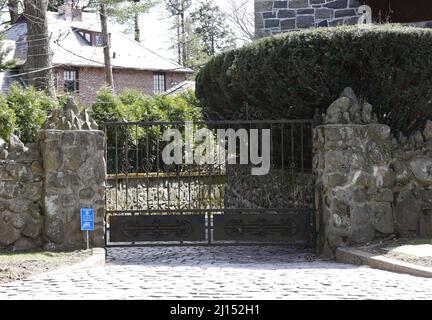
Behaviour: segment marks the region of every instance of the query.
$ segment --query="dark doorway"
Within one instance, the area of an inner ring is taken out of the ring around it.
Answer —
[[[418,22],[432,20],[432,0],[364,0],[363,2],[371,7],[373,11],[373,16],[376,21],[382,21],[394,23],[401,23]]]

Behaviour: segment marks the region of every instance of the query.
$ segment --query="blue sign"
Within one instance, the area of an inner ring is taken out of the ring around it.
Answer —
[[[94,209],[87,208],[83,208],[82,210],[81,208],[81,230],[84,231],[94,231]]]

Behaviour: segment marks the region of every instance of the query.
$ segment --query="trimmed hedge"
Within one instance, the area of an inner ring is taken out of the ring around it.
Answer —
[[[358,26],[314,29],[300,32],[294,32],[271,38],[265,38],[240,49],[229,51],[214,58],[198,73],[196,90],[207,117],[213,119],[273,119],[312,118],[317,107],[322,113],[341,93],[345,87],[350,86],[359,96],[368,100],[374,107],[380,121],[391,126],[393,130],[398,130],[409,133],[422,126],[427,118],[432,119],[432,30],[394,25],[382,25],[359,28]]]

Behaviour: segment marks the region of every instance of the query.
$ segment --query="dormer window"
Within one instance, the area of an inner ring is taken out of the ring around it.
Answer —
[[[89,45],[98,47],[102,47],[103,45],[103,40],[102,33],[100,32],[86,30],[78,29],[77,32]],[[109,35],[109,39],[111,39],[111,35]]]

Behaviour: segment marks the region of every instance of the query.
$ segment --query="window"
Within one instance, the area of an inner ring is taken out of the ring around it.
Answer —
[[[91,37],[91,33],[86,31],[78,31],[78,34],[83,38],[90,44],[92,43]]]
[[[92,46],[96,46],[101,47],[103,46],[103,39],[102,34],[101,32],[89,31],[88,30],[76,29],[77,33],[84,39],[85,39],[88,44]],[[109,38],[108,40],[111,47],[111,34],[109,34]]]
[[[91,34],[89,33],[85,33],[85,38],[87,42],[91,43]]]
[[[75,92],[79,90],[78,75],[78,71],[76,70],[64,70],[64,91],[67,92]]]
[[[166,77],[165,73],[154,73],[154,93],[162,93],[166,91]]]
[[[95,46],[102,47],[103,45],[103,38],[101,34],[95,34]]]

